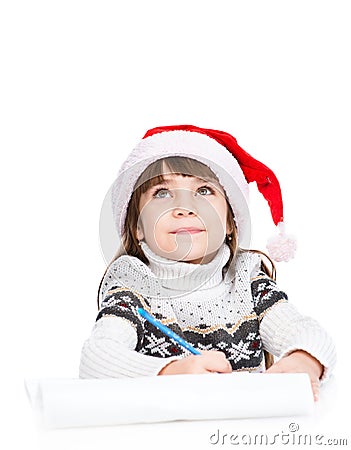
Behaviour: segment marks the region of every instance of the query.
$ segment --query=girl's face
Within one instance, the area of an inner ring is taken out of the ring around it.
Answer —
[[[227,220],[228,207],[224,192],[220,185],[214,181],[209,182],[196,177],[172,173],[163,174],[164,182],[150,188],[141,195],[139,206],[140,211],[137,232],[137,240],[144,240],[151,250],[158,255],[172,260],[196,263],[205,263],[210,261],[223,243],[227,234],[231,233]]]

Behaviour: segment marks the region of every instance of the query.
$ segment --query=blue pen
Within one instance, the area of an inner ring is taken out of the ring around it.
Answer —
[[[142,308],[138,308],[138,313],[149,322],[161,331],[166,335],[174,340],[180,345],[192,353],[192,354],[199,355],[202,353],[190,344],[183,339],[169,328],[157,320]]]

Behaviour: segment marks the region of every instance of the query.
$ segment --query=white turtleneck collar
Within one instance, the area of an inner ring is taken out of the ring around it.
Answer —
[[[230,254],[230,248],[224,243],[210,262],[205,264],[196,264],[176,261],[161,257],[152,251],[145,242],[141,242],[141,247],[149,262],[148,266],[153,273],[159,280],[161,284],[165,289],[178,292],[205,289],[211,288],[220,284],[223,280],[223,268],[229,260]]]

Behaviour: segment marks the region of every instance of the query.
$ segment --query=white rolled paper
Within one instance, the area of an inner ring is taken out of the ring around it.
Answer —
[[[101,426],[124,424],[161,422],[179,420],[226,419],[308,415],[313,411],[314,403],[310,380],[307,374],[302,373],[266,374],[241,372],[228,374],[177,375],[116,379],[51,379],[25,380],[25,387],[33,408],[38,415],[44,427],[53,428]]]

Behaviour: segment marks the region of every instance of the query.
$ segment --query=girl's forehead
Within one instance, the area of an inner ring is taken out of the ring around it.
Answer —
[[[184,173],[165,172],[161,176],[163,180],[156,184],[164,184],[168,186],[174,186],[178,187],[187,186],[197,186],[204,183],[210,184],[217,188],[218,190],[223,191],[223,189],[217,180],[213,178],[201,177]]]
[[[215,176],[209,176],[201,173],[195,174],[190,172],[175,171],[168,165],[166,161],[162,161],[162,171],[161,176],[165,182],[169,182],[179,180],[186,178],[190,179],[192,181],[210,181],[219,185],[218,181],[216,180]]]
[[[135,188],[141,187],[141,194],[145,193],[154,187],[164,184],[164,185],[169,186],[172,184],[178,184],[176,187],[188,186],[190,188],[201,183],[212,184],[210,185],[224,194],[225,191],[219,182],[216,176],[209,167],[197,161],[188,158],[178,157],[174,157],[170,158],[156,161],[149,166],[143,173],[136,184]]]
[[[204,178],[189,174],[184,173],[180,173],[166,172],[161,175],[163,180],[163,182],[167,183],[178,182],[180,183],[188,181],[189,182],[196,182],[211,181],[215,182],[215,180],[208,180]]]

